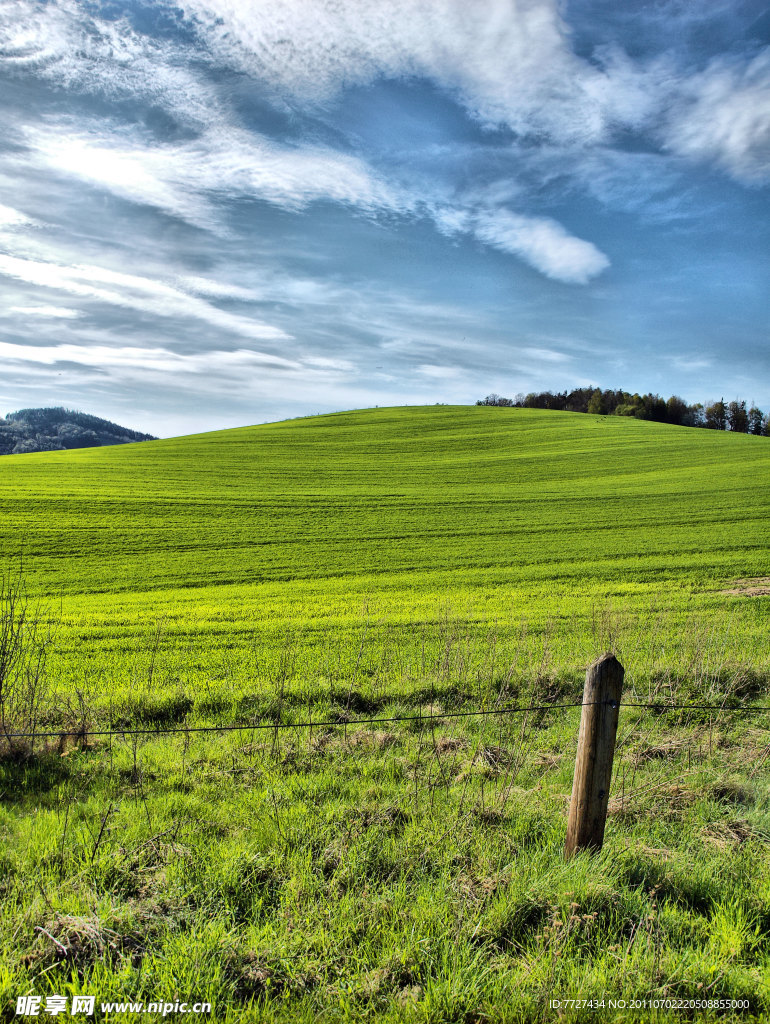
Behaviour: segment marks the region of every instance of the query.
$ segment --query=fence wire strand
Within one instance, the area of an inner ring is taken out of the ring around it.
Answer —
[[[149,727],[140,729],[124,728],[105,730],[78,729],[43,732],[1,732],[5,739],[53,739],[74,738],[144,736],[201,733],[222,733],[255,730],[274,730],[348,727],[358,725],[374,725],[414,721],[425,722],[481,716],[491,716],[555,710],[589,706],[600,703],[608,703],[614,707],[644,709],[659,713],[678,710],[692,710],[738,713],[770,712],[770,706],[739,706],[696,704],[675,704],[664,702],[580,702],[517,705],[507,707],[389,717],[371,717],[352,719],[343,718],[294,722],[253,722],[204,726]]]

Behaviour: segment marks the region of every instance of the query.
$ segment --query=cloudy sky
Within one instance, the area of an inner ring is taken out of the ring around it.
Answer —
[[[329,410],[404,403],[471,402],[487,394],[587,385],[681,394],[689,400],[743,397],[770,410],[770,7],[756,0],[150,0],[2,0],[0,18],[0,413],[33,405],[69,405],[165,436]]]

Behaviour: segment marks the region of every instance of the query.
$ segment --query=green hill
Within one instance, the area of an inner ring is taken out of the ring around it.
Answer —
[[[160,441],[139,447],[38,455],[3,464],[3,547],[8,550],[21,533],[46,586],[69,592],[366,576],[429,575],[488,583],[550,581],[718,581],[767,571],[768,542],[765,526],[770,505],[770,443],[764,438],[715,432],[698,433],[653,423],[524,410],[440,407],[344,413]]]
[[[410,627],[448,616],[468,622],[494,623],[503,634],[579,618],[584,624],[609,602],[626,611],[656,605],[675,623],[694,611],[735,606],[735,599],[718,594],[737,578],[762,576],[769,570],[770,444],[765,438],[674,427],[625,419],[532,410],[430,406],[349,412],[121,447],[27,456],[3,462],[0,541],[6,554],[24,548],[26,567],[37,593],[64,596],[64,612],[105,643],[144,644],[147,624],[163,618],[165,642],[173,647],[175,629],[184,638],[185,652],[226,633],[235,649],[257,628],[268,648],[284,630],[357,629],[366,619]],[[748,630],[759,637],[766,602],[753,601]]]
[[[118,425],[102,418],[61,407],[48,408],[27,408],[6,415],[5,419],[0,418],[0,454],[21,454],[44,451],[55,451],[131,443],[154,439],[152,435],[144,434]]]

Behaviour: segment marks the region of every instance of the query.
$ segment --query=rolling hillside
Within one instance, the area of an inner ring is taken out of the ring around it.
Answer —
[[[42,589],[75,593],[368,576],[382,583],[397,575],[405,586],[420,586],[424,577],[486,584],[582,581],[712,583],[766,571],[769,548],[765,526],[770,508],[770,445],[765,438],[684,429],[630,420],[524,410],[442,407],[351,412],[174,439],[138,446],[35,455],[2,463],[2,546],[12,551],[21,536]]]
[[[341,632],[375,622],[406,630],[450,616],[516,635],[524,621],[531,632],[578,620],[585,625],[610,603],[627,613],[655,607],[676,630],[687,615],[740,605],[742,647],[763,641],[766,601],[742,601],[720,594],[733,580],[766,575],[770,564],[770,444],[765,438],[566,413],[477,407],[369,409],[115,448],[29,455],[2,462],[0,543],[7,554],[24,549],[25,570],[35,592],[60,599],[77,659],[83,643],[143,647],[152,624],[163,620],[164,647],[184,646],[178,658],[204,671],[217,644],[246,651],[258,629],[263,650],[281,644],[286,629],[304,631],[311,648],[318,630]]]

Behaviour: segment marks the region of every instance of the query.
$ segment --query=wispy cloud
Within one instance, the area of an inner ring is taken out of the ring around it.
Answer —
[[[7,308],[4,312],[0,312],[0,315],[11,316],[19,315],[23,317],[29,317],[27,316],[55,319],[77,319],[82,315],[80,311],[72,308],[49,305],[41,305],[39,306],[12,306]]]
[[[194,136],[159,144],[151,130],[128,129],[100,120],[87,125],[52,121],[26,129],[27,159],[138,204],[149,205],[204,229],[223,232],[222,199],[256,198],[296,212],[319,200],[345,204],[369,213],[387,211],[409,216],[434,209],[438,228],[448,233],[470,230],[479,240],[520,258],[554,280],[585,284],[609,264],[592,242],[573,237],[553,219],[499,210],[468,225],[469,209],[387,178],[358,154],[318,144],[286,144],[243,128],[203,69],[222,64],[246,73],[283,102],[287,96],[312,107],[339,95],[344,88],[385,79],[427,79],[458,99],[481,124],[503,126],[523,137],[579,149],[605,143],[617,129],[652,130],[664,110],[670,110],[665,144],[677,154],[714,161],[742,180],[755,180],[767,174],[769,55],[761,54],[751,63],[717,61],[699,74],[677,73],[670,60],[634,62],[616,46],[596,49],[592,61],[574,54],[562,7],[556,0],[500,0],[470,8],[464,0],[396,0],[385,9],[373,0],[269,0],[253,6],[226,0],[189,0],[161,5],[180,12],[198,34],[197,48],[144,35],[125,18],[101,18],[74,0],[53,0],[42,9],[28,0],[12,0],[0,18],[8,66],[17,73],[26,70],[72,88],[159,104],[194,131]]]
[[[139,373],[216,373],[226,377],[242,373],[245,368],[268,367],[274,370],[298,370],[302,366],[299,362],[248,350],[212,350],[201,353],[185,354],[158,347],[112,346],[66,344],[42,346],[30,346],[0,341],[0,357],[13,361],[53,365],[57,363],[74,363],[82,366],[95,367],[104,372],[114,369],[122,370],[133,367]]]
[[[33,0],[7,0],[0,7],[0,67],[16,79],[31,76],[49,82],[72,93],[89,93],[110,101],[138,98],[169,112],[183,125],[193,127],[214,123],[225,115],[217,90],[190,65],[190,46],[137,31],[126,17],[100,17],[96,5],[86,5],[76,0],[52,0],[44,4]]]
[[[608,51],[591,62],[574,54],[559,0],[494,0],[473,6],[462,0],[394,0],[385,7],[376,0],[264,0],[254,5],[225,0],[163,0],[154,6],[176,17],[180,11],[198,36],[198,46],[145,34],[133,26],[130,16],[100,17],[96,8],[70,0],[53,0],[43,5],[30,0],[8,0],[0,12],[2,62],[12,73],[31,73],[68,88],[107,97],[139,97],[172,112],[181,123],[199,128],[223,122],[228,113],[215,86],[190,64],[229,66],[272,89],[275,96],[319,106],[350,86],[369,84],[379,79],[427,79],[456,97],[474,117],[488,125],[505,125],[524,135],[547,132],[582,144],[602,139],[615,121],[638,123],[650,110],[649,71],[637,67],[620,52]]]
[[[38,260],[24,259],[0,253],[0,273],[19,280],[48,289],[63,291],[75,296],[162,317],[175,317],[196,319],[225,330],[255,339],[284,339],[288,336],[281,329],[218,308],[198,297],[179,290],[161,281],[90,265],[67,266]]]
[[[754,184],[770,181],[770,49],[765,49],[748,62],[736,56],[715,58],[706,68],[683,83],[680,100],[673,108],[667,124],[665,139],[669,148],[680,155],[700,161],[716,163],[739,181]]]
[[[127,145],[124,134],[102,123],[95,123],[88,132],[80,132],[63,123],[56,131],[31,129],[26,133],[31,157],[56,173],[70,175],[136,203],[153,206],[201,227],[220,231],[222,220],[217,208],[223,199],[257,198],[297,212],[317,199],[346,204],[370,211],[378,209],[405,211],[415,203],[410,197],[377,178],[360,158],[319,146],[284,146],[256,133],[239,129],[213,128],[187,143],[159,145],[138,138]]]
[[[198,352],[179,352],[163,346],[141,346],[123,345],[116,339],[110,344],[66,342],[46,345],[28,345],[0,341],[0,356],[6,368],[6,377],[15,376],[21,384],[26,378],[36,382],[60,378],[70,387],[78,387],[90,381],[119,387],[166,388],[169,377],[174,377],[174,392],[208,397],[219,396],[242,406],[257,397],[274,401],[283,393],[284,400],[300,393],[306,397],[334,390],[357,389],[355,368],[346,360],[303,358],[288,359],[247,349],[210,349]]]
[[[385,6],[375,0],[268,0],[252,5],[223,0],[184,0],[181,7],[196,26],[202,42],[220,61],[263,80],[281,95],[288,93],[306,102],[326,101],[345,87],[370,83],[380,78],[425,78],[455,95],[474,117],[489,125],[505,125],[524,135],[546,131],[582,144],[603,138],[611,122],[619,117],[636,119],[650,107],[643,84],[631,63],[617,58],[605,69],[576,56],[570,47],[569,34],[557,0],[491,0],[483,4],[469,4],[464,0],[394,0]]]
[[[551,349],[543,347],[524,347],[521,351],[524,356],[536,361],[554,364],[558,364],[566,362],[573,358],[571,355]]]
[[[19,211],[7,206],[0,204],[0,228],[15,228],[34,224],[34,221]]]
[[[253,288],[246,288],[230,282],[215,280],[194,275],[183,275],[178,279],[178,283],[184,291],[217,298],[232,299],[247,301],[252,301],[257,297]]]
[[[462,371],[458,366],[430,364],[419,364],[417,367],[417,372],[428,379],[441,381],[446,380],[453,380],[462,376]]]
[[[137,203],[151,205],[196,225],[222,231],[222,218],[215,205],[223,199],[256,198],[296,211],[317,200],[345,203],[363,211],[384,211],[405,215],[418,210],[431,210],[440,231],[470,233],[483,242],[522,259],[552,279],[572,283],[585,283],[609,265],[607,258],[589,242],[572,236],[553,219],[527,217],[501,209],[476,212],[462,203],[455,207],[440,205],[380,178],[361,159],[320,147],[287,147],[241,130],[212,130],[189,143],[159,147],[148,144],[124,146],[122,133],[110,133],[102,124],[83,136],[71,131],[45,132],[30,129],[27,134],[32,154],[57,173],[71,175]],[[484,198],[493,197],[487,189]]]

